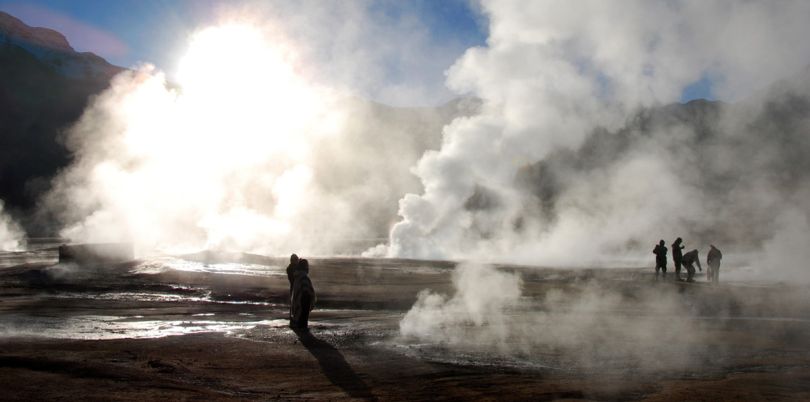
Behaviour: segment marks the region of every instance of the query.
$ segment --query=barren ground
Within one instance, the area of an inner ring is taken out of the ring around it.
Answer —
[[[402,338],[398,324],[423,288],[450,295],[453,263],[403,260],[347,259],[311,259],[311,274],[319,296],[309,331],[292,331],[285,320],[287,286],[283,260],[243,254],[206,254],[93,267],[53,267],[52,257],[45,252],[1,256],[8,266],[0,269],[0,387],[3,400],[328,400],[361,399],[402,400],[810,400],[810,295],[802,286],[725,283],[719,287],[656,280],[644,269],[561,270],[545,268],[499,267],[522,275],[526,307],[509,313],[511,321],[539,311],[549,315],[565,314],[565,297],[556,305],[545,296],[552,290],[576,298],[587,289],[620,296],[622,301],[604,310],[579,313],[601,317],[581,331],[612,334],[602,323],[615,319],[643,320],[664,326],[673,319],[686,320],[697,337],[664,336],[651,341],[655,348],[635,354],[627,351],[648,345],[642,335],[601,344],[588,337],[549,345],[541,341],[519,350],[434,343]],[[648,305],[650,293],[679,304],[676,316],[668,316]],[[670,349],[689,356],[673,364],[653,364]]]

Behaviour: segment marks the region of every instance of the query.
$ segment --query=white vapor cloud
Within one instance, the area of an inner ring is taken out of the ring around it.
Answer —
[[[804,74],[810,61],[809,3],[800,1],[773,2],[761,1],[630,1],[626,2],[498,1],[482,1],[482,8],[490,23],[487,47],[471,48],[448,71],[448,85],[459,93],[471,93],[484,101],[480,115],[458,119],[444,129],[441,150],[427,152],[414,169],[424,185],[423,193],[405,195],[399,202],[400,221],[391,230],[387,256],[491,260],[573,265],[599,263],[627,252],[645,257],[660,237],[670,242],[681,234],[695,249],[709,245],[697,242],[725,240],[736,244],[763,244],[780,229],[771,222],[775,210],[791,209],[806,217],[810,212],[798,196],[809,185],[806,176],[795,173],[788,182],[776,180],[778,160],[795,168],[810,150],[802,130],[803,103],[791,104],[789,99],[810,99],[810,92],[803,86],[775,84],[780,80]],[[706,77],[710,78],[712,95],[735,104],[712,106],[694,116],[688,108],[663,107],[677,102],[686,87]],[[780,110],[800,122],[788,128],[774,123]],[[744,215],[748,225],[733,221]]]
[[[473,343],[484,344],[494,342],[503,344],[509,334],[506,327],[504,311],[517,306],[521,295],[521,280],[519,276],[497,271],[487,266],[472,264],[458,266],[453,272],[452,282],[456,292],[450,297],[425,290],[419,293],[417,301],[400,322],[400,333],[404,336],[412,336],[430,340],[434,342],[446,342],[455,344],[471,340],[466,337],[473,335],[483,338]],[[459,329],[468,326],[476,327],[475,331],[460,331]]]
[[[250,1],[226,4],[217,14],[223,20],[252,21],[295,40],[298,52],[307,63],[297,65],[317,82],[372,100],[395,106],[437,106],[453,98],[455,94],[445,86],[443,73],[469,46],[462,37],[435,34],[416,6],[394,1],[370,1],[328,2],[307,0],[303,1]]]
[[[4,210],[4,202],[0,199],[0,251],[15,251],[20,248],[22,239],[24,235],[21,227]]]
[[[696,362],[708,347],[707,342],[717,342],[706,335],[689,311],[690,301],[671,288],[664,289],[646,286],[624,289],[609,282],[600,285],[597,281],[549,281],[542,296],[534,298],[524,296],[520,274],[503,271],[487,265],[462,264],[457,267],[452,276],[453,294],[449,295],[422,291],[414,305],[401,320],[399,341],[431,356],[431,348],[440,348],[439,356],[504,356],[538,362],[548,367],[566,368],[579,367],[600,370],[641,370],[646,371],[683,369]]]
[[[54,180],[53,187],[43,203],[47,216],[53,216],[63,226],[60,235],[77,242],[133,241],[139,254],[219,248],[276,254],[335,254],[361,250],[385,234],[395,214],[395,200],[403,193],[417,190],[419,183],[408,170],[426,148],[437,146],[439,128],[465,107],[455,103],[439,109],[394,109],[358,99],[353,92],[317,73],[318,55],[310,54],[306,36],[273,22],[245,17],[245,10],[234,11],[219,25],[203,29],[192,36],[173,83],[168,81],[163,72],[147,65],[115,77],[109,89],[96,97],[80,119],[67,133],[66,143],[75,156],[74,163]]]

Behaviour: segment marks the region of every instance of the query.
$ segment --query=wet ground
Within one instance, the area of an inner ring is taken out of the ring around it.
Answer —
[[[101,265],[56,264],[54,250],[0,255],[0,386],[4,400],[140,400],[163,399],[192,400],[345,399],[428,400],[773,400],[810,400],[810,293],[803,285],[730,282],[717,287],[656,279],[645,268],[567,270],[509,265],[496,269],[522,279],[520,296],[494,311],[485,306],[446,303],[445,314],[466,314],[477,308],[498,312],[480,322],[465,319],[436,321],[428,315],[414,331],[401,331],[400,324],[425,288],[449,300],[456,291],[452,282],[454,262],[340,258],[309,260],[318,298],[309,331],[294,331],[287,326],[287,283],[284,260],[255,255],[212,252]]]

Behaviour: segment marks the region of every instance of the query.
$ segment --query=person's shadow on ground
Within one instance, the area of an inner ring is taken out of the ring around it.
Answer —
[[[328,343],[315,337],[308,329],[303,329],[295,328],[294,331],[302,344],[317,360],[324,375],[335,385],[341,388],[345,393],[354,398],[360,398],[377,401],[370,389],[360,377],[356,374],[340,352]]]

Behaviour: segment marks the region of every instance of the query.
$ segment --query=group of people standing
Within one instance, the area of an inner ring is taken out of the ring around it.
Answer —
[[[314,307],[316,299],[314,287],[309,276],[309,265],[308,260],[299,258],[296,254],[292,254],[290,258],[290,263],[287,268],[286,271],[290,286],[290,310],[289,314],[290,322],[290,327],[306,329],[308,325],[309,314]]]
[[[703,271],[699,258],[699,253],[696,248],[684,254],[683,251],[684,247],[682,238],[678,237],[672,244],[672,257],[675,268],[675,272],[676,280],[681,281],[685,280],[681,276],[681,271],[682,267],[686,268],[687,273],[686,282],[694,282],[695,270],[695,263],[701,272]],[[710,245],[710,249],[707,255],[707,277],[711,282],[715,284],[719,283],[719,271],[722,254],[720,250],[713,245]],[[663,239],[652,249],[656,257],[656,267],[655,265],[656,276],[658,276],[660,271],[666,278],[667,266],[667,248]]]

